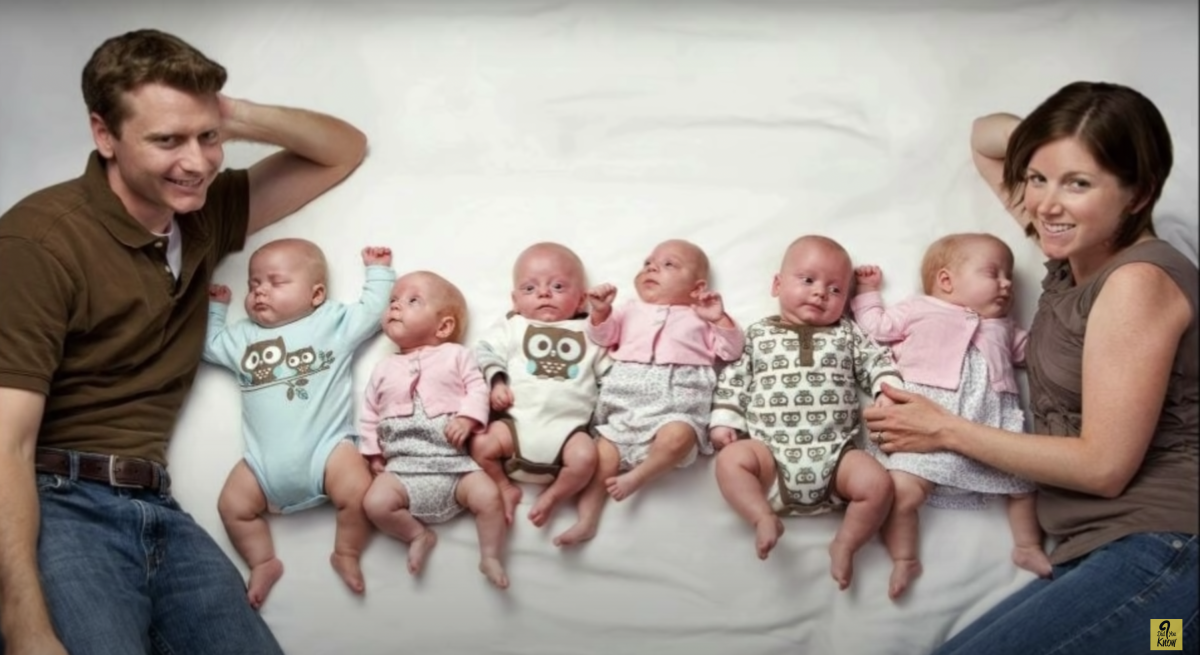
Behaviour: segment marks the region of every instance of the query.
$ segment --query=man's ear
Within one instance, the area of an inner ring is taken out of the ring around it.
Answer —
[[[443,316],[439,321],[435,334],[438,339],[442,341],[448,340],[454,333],[457,326],[457,320],[452,316]]]
[[[320,283],[313,285],[312,302],[312,307],[319,307],[326,299],[327,292],[325,284]]]
[[[95,145],[101,157],[105,159],[112,159],[115,152],[115,143],[118,139],[111,131],[103,119],[97,113],[91,113],[89,116],[90,127]]]

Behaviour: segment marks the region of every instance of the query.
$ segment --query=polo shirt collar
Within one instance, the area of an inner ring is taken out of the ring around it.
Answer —
[[[153,234],[129,214],[123,204],[110,187],[107,176],[105,163],[97,151],[93,150],[89,157],[83,178],[83,185],[98,220],[120,243],[132,248],[140,248],[148,246],[160,238]]]

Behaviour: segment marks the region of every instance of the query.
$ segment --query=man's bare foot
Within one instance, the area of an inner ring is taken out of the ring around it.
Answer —
[[[480,560],[479,569],[487,578],[494,585],[501,589],[507,589],[509,585],[509,581],[505,570],[502,564],[497,558],[486,557]]]
[[[363,577],[360,566],[360,561],[358,556],[350,555],[342,555],[335,552],[330,556],[330,563],[346,585],[355,593],[360,594],[364,592],[365,586]]]
[[[769,552],[774,548],[784,531],[784,525],[778,516],[770,515],[760,519],[755,523],[756,541],[756,549],[759,559],[763,560],[767,559]]]
[[[523,495],[522,489],[517,485],[507,481],[500,485],[500,490],[505,520],[507,525],[511,526],[513,523],[516,509]]]
[[[890,599],[895,600],[899,598],[916,578],[920,576],[923,570],[919,561],[915,559],[899,559],[894,561],[892,571],[890,576],[888,594]]]
[[[640,489],[644,482],[637,474],[637,470],[633,470],[605,480],[605,486],[610,496],[617,501],[621,501],[630,496]]]
[[[281,577],[284,571],[283,563],[278,559],[274,557],[251,568],[248,584],[247,598],[252,607],[257,610],[262,606],[272,588]]]
[[[1052,566],[1047,556],[1040,546],[1032,545],[1026,546],[1015,546],[1012,552],[1012,559],[1017,566],[1034,573],[1040,577],[1047,578],[1052,574]]]
[[[592,539],[595,535],[597,530],[597,522],[593,521],[587,521],[580,519],[572,526],[561,534],[554,538],[553,542],[556,547],[565,547],[577,545]]]
[[[853,573],[853,551],[836,540],[829,545],[829,552],[831,560],[831,575],[838,585],[840,590],[844,590],[849,587]]]
[[[423,569],[426,560],[429,553],[437,543],[437,536],[435,532],[427,528],[410,542],[407,561],[408,572],[412,575],[419,575]]]
[[[546,524],[560,500],[556,495],[548,489],[539,494],[537,499],[528,515],[529,520],[537,527],[541,527]]]

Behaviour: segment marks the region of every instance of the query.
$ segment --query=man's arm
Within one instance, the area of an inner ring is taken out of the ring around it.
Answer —
[[[63,652],[54,634],[40,585],[37,562],[37,544],[39,528],[39,508],[35,483],[34,458],[38,432],[45,405],[45,396],[36,392],[11,388],[0,388],[0,480],[4,480],[4,490],[0,495],[0,516],[4,516],[4,527],[0,532],[0,623],[9,651],[16,652],[31,647],[55,646],[43,652]]]
[[[225,141],[246,140],[279,146],[282,150],[264,158],[250,167],[248,174],[250,193],[248,235],[253,233],[296,211],[343,180],[362,162],[366,152],[366,136],[356,128],[335,117],[306,110],[259,104],[248,101],[220,96],[223,118],[222,137]]]

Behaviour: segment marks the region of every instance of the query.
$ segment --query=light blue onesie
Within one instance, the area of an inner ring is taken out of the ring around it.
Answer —
[[[246,444],[245,460],[256,477],[272,511],[285,514],[313,507],[326,501],[323,484],[326,461],[333,450],[344,438],[354,439],[351,359],[356,347],[381,330],[381,322],[396,274],[390,266],[366,266],[364,287],[359,302],[350,306],[328,299],[308,317],[274,328],[262,328],[246,318],[226,327],[227,304],[210,303],[204,360],[234,372],[242,393],[243,430]]]

